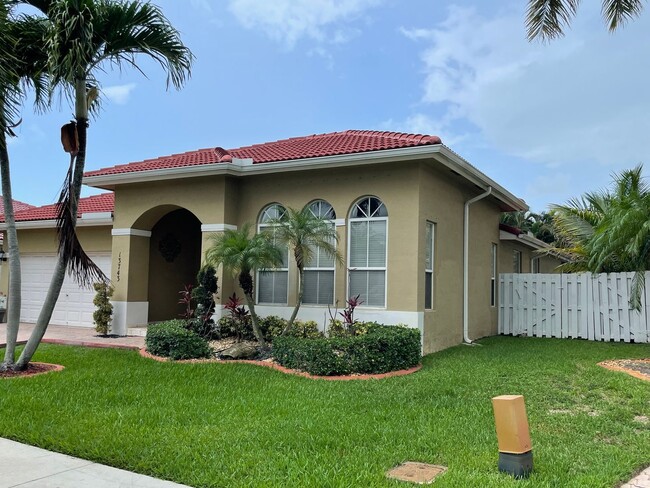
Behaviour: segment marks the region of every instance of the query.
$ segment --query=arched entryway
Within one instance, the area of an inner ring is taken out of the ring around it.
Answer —
[[[196,276],[201,264],[201,223],[196,216],[189,211],[181,208],[169,212],[162,216],[151,229],[149,256],[148,297],[149,306],[148,319],[151,322],[178,318],[183,311],[183,306],[178,303],[180,297],[179,292],[188,284],[195,284]]]

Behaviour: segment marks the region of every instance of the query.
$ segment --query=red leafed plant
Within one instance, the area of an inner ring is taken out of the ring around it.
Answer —
[[[358,296],[348,298],[346,301],[346,307],[340,314],[343,318],[343,322],[345,327],[351,335],[355,335],[355,325],[357,321],[354,318],[354,312],[355,308],[364,303],[360,298],[360,295],[356,295]]]
[[[227,301],[224,305],[224,309],[229,311],[231,318],[236,326],[238,340],[243,336],[245,327],[247,322],[250,318],[250,314],[243,305],[241,307],[242,299],[236,296],[235,292],[233,295],[229,297]]]
[[[179,291],[179,293],[181,296],[178,303],[184,305],[185,309],[183,313],[179,314],[180,317],[186,320],[189,324],[194,315],[194,310],[192,307],[192,294],[193,284],[186,284],[183,290]]]

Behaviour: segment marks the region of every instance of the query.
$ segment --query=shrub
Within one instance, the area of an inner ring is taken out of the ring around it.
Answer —
[[[93,313],[93,318],[95,325],[95,330],[100,334],[105,336],[108,334],[113,312],[113,306],[110,300],[114,292],[114,288],[105,282],[93,283],[94,290],[97,291],[92,303],[98,308]]]
[[[287,320],[277,316],[272,315],[260,319],[260,328],[266,339],[272,342],[274,338],[282,334],[283,330],[287,326],[288,322]]]
[[[316,338],[323,337],[323,335],[318,328],[318,324],[314,321],[295,321],[293,326],[288,333],[290,335],[295,337],[310,338]]]
[[[274,342],[273,357],[282,365],[289,368],[302,370],[314,375],[341,375],[354,373],[375,374],[409,368],[420,363],[421,355],[420,334],[419,330],[400,326],[386,326],[368,322],[366,334],[354,336],[321,338],[277,337]]]
[[[252,323],[249,316],[243,323],[240,321],[235,319],[230,316],[223,316],[216,323],[216,330],[219,337],[237,337],[244,340],[254,340],[255,338],[252,327]]]
[[[168,357],[175,360],[205,358],[210,357],[212,352],[207,341],[195,333],[186,328],[186,323],[182,320],[172,320],[150,325],[147,330],[146,347],[151,354],[164,357]]]

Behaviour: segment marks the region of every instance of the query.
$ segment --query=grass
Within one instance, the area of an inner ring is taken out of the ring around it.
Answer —
[[[291,487],[408,486],[385,478],[385,471],[406,460],[447,465],[450,471],[436,481],[435,487],[612,487],[650,463],[650,425],[633,420],[635,416],[650,416],[650,383],[595,366],[604,359],[650,357],[650,346],[563,340],[496,337],[484,340],[478,347],[459,346],[424,358],[424,368],[414,375],[377,381],[339,382],[313,381],[250,365],[232,364],[181,364],[159,363],[139,357],[138,352],[41,345],[35,360],[66,365],[64,372],[31,378],[0,380],[0,436],[126,469],[198,487],[248,486]],[[517,481],[498,472],[496,443],[490,398],[498,394],[525,394],[533,444],[535,471],[530,479]]]

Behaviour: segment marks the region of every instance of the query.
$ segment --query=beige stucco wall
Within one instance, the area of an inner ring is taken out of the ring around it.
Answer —
[[[425,353],[433,352],[463,342],[463,226],[465,201],[479,194],[480,190],[468,186],[457,176],[447,170],[435,168],[428,164],[422,164],[420,170],[420,198],[418,272],[418,302],[420,311],[424,309],[424,273],[426,246],[426,221],[436,223],[434,261],[434,293],[433,310],[424,310],[424,335],[423,348]],[[490,304],[491,242],[498,242],[498,223],[500,211],[492,196],[470,205],[470,233],[469,262],[470,266],[469,297],[469,336],[473,339],[496,333],[497,321],[497,309]]]
[[[423,333],[423,351],[430,353],[462,342],[463,252],[463,210],[465,201],[479,194],[481,190],[447,169],[428,162],[416,161],[352,167],[251,175],[244,177],[221,176],[121,185],[116,188],[115,229],[151,230],[159,219],[174,209],[185,208],[194,214],[203,225],[218,224],[241,226],[247,222],[256,226],[261,210],[271,203],[279,203],[287,207],[301,208],[317,199],[327,200],[334,208],[337,219],[347,219],[352,205],[361,197],[372,195],[382,200],[388,209],[388,241],[386,310],[420,314]],[[490,304],[491,244],[498,245],[498,273],[510,268],[512,245],[499,240],[498,222],[501,211],[495,198],[491,196],[472,205],[470,213],[469,337],[475,339],[496,333],[498,308]],[[153,244],[150,238],[133,235],[113,237],[113,279],[116,284],[115,301],[147,302],[152,296],[149,252]],[[424,310],[424,272],[427,220],[436,223],[434,274],[434,304],[432,310]],[[343,308],[347,295],[347,270],[344,264],[336,268],[335,291],[339,308]],[[288,303],[277,308],[293,307],[297,298],[297,269],[290,255]],[[221,300],[235,292],[243,294],[232,276],[219,274]],[[347,225],[338,225],[339,251],[347,262],[348,230]],[[210,244],[210,232],[202,232],[200,245],[203,254]],[[530,252],[523,252],[524,271],[530,266]],[[554,267],[545,257],[541,271]]]
[[[55,228],[47,228],[45,229],[18,229],[18,236],[19,248],[21,254],[55,254],[57,251],[57,237]],[[77,232],[80,241],[85,251],[89,253],[110,253],[112,247],[110,226],[97,226],[95,227],[78,227]],[[8,266],[5,262],[0,265],[0,293],[8,294]]]
[[[21,254],[36,253],[48,254],[57,252],[57,237],[55,228],[50,228],[46,229],[18,229],[18,241]],[[100,226],[86,227],[82,226],[77,228],[77,234],[83,247],[86,252],[110,252],[112,247],[111,240],[111,226]]]
[[[540,273],[557,273],[557,268],[561,263],[559,260],[550,256],[541,256],[530,247],[525,245],[520,242],[513,240],[500,240],[499,247],[498,261],[499,273],[511,273],[515,272],[513,262],[513,255],[515,250],[522,252],[522,260],[521,273],[532,273],[532,266],[531,262],[533,258],[540,258]]]

